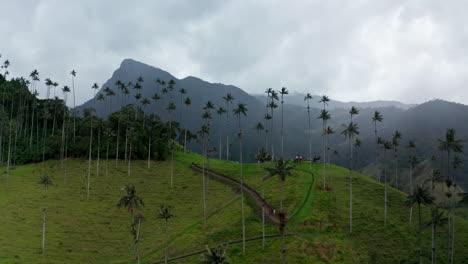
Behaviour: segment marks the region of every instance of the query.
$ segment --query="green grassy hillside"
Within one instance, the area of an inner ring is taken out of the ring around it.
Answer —
[[[188,168],[192,162],[201,163],[201,157],[194,154],[175,153],[174,189],[170,188],[170,162],[152,162],[149,170],[145,161],[132,161],[132,176],[127,176],[127,165],[121,160],[116,167],[115,161],[110,161],[106,174],[106,161],[101,161],[100,172],[96,174],[96,162],[93,163],[90,200],[86,199],[85,178],[87,171],[87,160],[69,160],[67,178],[64,184],[64,171],[59,160],[16,167],[8,179],[3,174],[0,187],[0,206],[3,210],[0,219],[0,263],[135,263],[132,249],[133,243],[130,231],[130,214],[124,209],[117,209],[116,203],[124,193],[119,189],[125,184],[134,183],[138,193],[145,201],[145,207],[136,212],[144,215],[140,238],[140,249],[144,264],[163,260],[165,239],[162,220],[156,218],[157,209],[162,204],[172,205],[176,218],[169,221],[169,256],[174,257],[202,250],[207,244],[213,246],[231,241],[241,240],[240,196],[233,187],[214,180],[209,180],[208,209],[209,215],[206,228],[203,224],[202,175]],[[286,238],[288,263],[414,263],[417,259],[417,219],[415,215],[412,227],[408,226],[409,209],[404,206],[405,194],[393,189],[389,193],[389,217],[387,227],[383,223],[383,185],[362,175],[354,174],[353,186],[354,194],[354,210],[353,233],[349,234],[348,210],[349,206],[348,175],[346,169],[334,166],[330,168],[331,191],[320,190],[315,187],[322,182],[322,164],[313,164],[312,174],[307,164],[301,164],[286,181],[284,203],[289,218],[288,233],[295,236]],[[266,248],[262,250],[261,239],[248,242],[246,255],[242,254],[242,244],[230,245],[228,252],[232,263],[278,263],[280,258],[280,238],[267,239]],[[263,169],[260,164],[244,164],[245,182],[260,193],[264,190],[267,203],[279,208],[279,184],[276,178],[268,179],[262,188]],[[247,238],[261,237],[261,217],[260,210],[251,199],[247,199],[246,216]],[[459,218],[457,222],[456,263],[464,263],[468,257],[468,222]],[[210,169],[239,179],[239,163],[214,160],[210,160]],[[46,254],[41,256],[42,222],[42,209],[46,200],[48,209]],[[447,242],[446,227],[442,227],[437,236],[440,263],[445,260]],[[54,177],[54,184],[46,191],[38,183],[39,177],[46,174]],[[424,241],[425,253],[429,256],[430,230],[425,228]],[[278,235],[278,227],[268,222],[266,229],[268,235]],[[174,263],[197,263],[200,259],[199,254]],[[423,218],[428,219],[429,208],[423,208]]]

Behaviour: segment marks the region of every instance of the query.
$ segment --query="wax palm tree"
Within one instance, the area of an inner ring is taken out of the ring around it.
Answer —
[[[437,140],[439,141],[439,148],[442,150],[447,152],[447,186],[450,187],[453,183],[453,172],[450,171],[451,154],[454,153],[462,153],[463,151],[463,140],[460,140],[456,138],[456,133],[455,129],[451,128],[447,130],[445,136],[445,140],[441,139]]]
[[[434,196],[434,191],[437,183],[441,183],[443,182],[443,178],[439,169],[432,169],[431,172],[430,176],[424,181],[424,185],[426,183],[430,183],[431,193],[432,196]]]
[[[271,161],[271,156],[264,147],[263,149],[262,147],[258,153],[255,158],[258,162],[262,164],[263,171],[266,172],[264,165],[265,162]],[[265,208],[262,204],[262,249],[264,249],[265,245]],[[264,199],[265,196],[264,191],[264,181],[266,177],[266,175],[262,175],[262,198]]]
[[[272,116],[271,116],[269,111],[270,105],[270,101],[272,101],[271,96],[272,91],[273,93],[273,89],[271,88],[269,88],[265,90],[266,95],[267,93],[266,100],[266,111],[264,117],[266,124],[267,129],[265,130],[270,132],[272,131],[267,128],[271,128],[272,130]],[[268,132],[266,138],[266,143],[265,147],[268,152],[269,149],[268,143],[269,145],[269,139]],[[271,138],[273,138],[273,135],[271,135]]]
[[[330,119],[330,115],[328,111],[324,109],[322,109],[318,119],[322,119],[323,127],[322,139],[323,155],[323,171],[322,169],[323,177],[323,184],[325,188],[326,182],[326,148],[327,150],[326,141],[326,132],[325,134],[327,121],[328,120]]]
[[[324,131],[324,132],[326,139],[326,162],[327,166],[326,171],[326,175],[329,179],[330,180],[329,170],[330,166],[330,148],[329,137],[333,134],[335,133],[334,129],[329,126],[327,126],[327,127]],[[325,184],[325,180],[324,183],[324,188],[326,187]]]
[[[288,160],[284,160],[282,156],[280,159],[276,161],[273,168],[265,168],[269,173],[271,177],[278,175],[280,183],[280,214],[286,215],[283,209],[283,192],[284,180],[285,182],[287,176],[291,176],[292,174],[292,170],[296,167],[290,165],[290,161]],[[282,237],[282,248],[281,253],[282,259],[282,263],[285,263],[285,259],[284,238],[284,228],[281,229]]]
[[[291,176],[292,174],[292,170],[296,167],[291,165],[290,166],[290,161],[286,160],[282,157],[274,163],[274,167],[270,168],[265,168],[269,173],[271,177],[278,175],[280,183],[280,209],[282,212],[283,208],[283,192],[284,180],[285,182],[287,176]]]
[[[388,141],[385,141],[383,145],[383,159],[384,165],[383,163],[384,187],[384,225],[388,224],[387,223],[387,210],[388,206],[387,185],[387,167],[385,164],[385,162],[386,152],[392,149],[394,147],[393,146],[392,142]]]
[[[418,205],[418,214],[419,226],[418,230],[419,252],[419,263],[421,264],[422,262],[423,253],[422,248],[422,225],[421,208],[421,204],[430,205],[428,204],[433,204],[434,199],[433,198],[430,194],[427,188],[425,188],[422,186],[418,186],[413,190],[413,195],[409,195],[407,198],[406,204],[408,207],[412,207],[415,203]]]
[[[308,136],[309,154],[309,169],[311,169],[312,163],[312,135],[311,128],[310,109],[310,100],[314,99],[313,98],[310,93],[307,93],[305,97],[304,96],[304,101],[308,102],[307,103],[308,124]]]
[[[352,143],[355,136],[359,134],[359,130],[358,125],[353,122],[351,122],[347,125],[343,125],[343,129],[341,133],[342,134],[348,139],[349,149],[349,175],[350,201],[349,216],[350,230],[349,228],[351,234],[352,231],[352,202],[353,198],[352,185],[352,173],[353,151],[353,147]]]
[[[238,108],[233,109],[233,113],[238,119],[239,131],[238,135],[239,139],[239,149],[240,175],[240,179],[241,187],[240,185],[241,193],[241,209],[242,225],[243,247],[243,254],[245,254],[245,245],[246,247],[245,240],[245,225],[244,204],[244,188],[243,184],[244,180],[243,175],[243,161],[242,156],[243,158],[242,145],[242,133],[241,119],[242,115],[246,116],[247,114],[248,109],[247,109],[245,104],[241,103],[239,103],[237,107]]]
[[[155,105],[154,103],[155,107],[155,111],[154,109],[155,114],[157,114],[157,108],[158,104],[157,102],[162,99],[160,95],[156,92],[151,98],[153,101],[154,99]]]
[[[47,175],[44,175],[43,177],[42,175],[38,183],[42,185],[43,185],[45,192],[44,199],[43,218],[42,240],[42,255],[46,254],[45,253],[46,232],[46,218],[47,212],[46,214],[47,208],[47,191],[49,186],[53,185],[53,181],[52,178]]]
[[[272,142],[275,142],[275,137],[274,128],[275,126],[274,111],[277,107],[278,109],[278,104],[275,102],[279,100],[279,98],[278,93],[274,90],[272,90],[270,96],[270,102],[268,106],[270,108],[271,120],[271,124],[270,122],[271,130],[270,128],[271,134],[271,154],[273,157],[274,160],[276,156],[275,153],[275,147],[274,149],[275,144]]]
[[[76,99],[75,92],[75,87],[74,82],[77,72],[74,70],[73,69],[70,73],[72,80],[73,99],[73,138],[75,141],[76,133],[76,104],[75,97]]]
[[[180,88],[178,92],[179,92],[180,96],[180,104],[181,108],[183,104],[183,99],[185,95],[186,93],[187,95],[187,90],[183,88]],[[183,117],[182,113],[183,113],[181,109],[180,114],[179,121],[182,125],[183,121]]]
[[[383,116],[379,111],[375,111],[373,117],[372,116],[372,121],[374,124],[374,133],[376,146],[375,151],[375,162],[377,166],[377,164],[379,153],[379,145],[377,141],[378,137],[377,123],[381,123],[383,120]],[[380,180],[380,175],[379,177],[379,182]]]
[[[188,129],[186,129],[190,126],[186,125],[185,127],[186,127],[184,131],[184,153],[186,152],[187,142],[187,133]],[[184,103],[186,107],[186,111],[188,112],[189,108],[190,107],[192,102],[191,101],[190,97],[187,97],[184,102]],[[187,120],[190,121],[190,120],[191,119]]]
[[[62,168],[64,165],[64,161],[66,158],[65,154],[67,153],[66,148],[66,143],[65,141],[67,137],[66,132],[66,119],[67,111],[63,111],[63,118],[62,131],[61,148],[61,152]],[[66,106],[67,102],[67,94],[71,91],[69,87],[68,86],[64,86],[62,89],[62,90],[64,97],[64,103]],[[66,178],[67,172],[65,169],[64,178],[64,183],[66,183]]]
[[[265,130],[264,129],[264,127],[262,123],[263,122],[258,122],[255,127],[255,129],[257,133],[258,138],[260,138],[260,135],[261,131]],[[257,146],[257,154],[258,154],[260,150],[260,146]]]
[[[166,220],[165,221],[165,223],[164,230],[166,239],[165,254],[165,263],[169,262],[168,261],[168,247],[169,243],[168,236],[168,223],[169,219],[173,218],[176,216],[172,213],[172,209],[170,206],[166,205],[161,205],[158,212],[157,217],[157,218]]]
[[[59,84],[56,82],[55,81],[52,85],[54,89],[54,94],[53,99],[54,97],[54,102],[53,119],[52,131],[51,135],[54,135],[55,130],[56,116],[56,112],[58,97],[56,95],[56,89]]]
[[[121,197],[116,206],[119,208],[125,207],[130,214],[131,224],[131,232],[134,236],[135,248],[134,247],[135,254],[137,248],[136,246],[138,242],[138,233],[135,227],[135,222],[136,218],[134,216],[135,210],[139,208],[144,206],[144,200],[139,196],[137,194],[135,186],[132,184],[127,184],[120,189],[125,192],[125,196]],[[141,218],[137,218],[139,226],[141,222]],[[139,260],[139,255],[138,258]]]
[[[230,106],[231,105],[234,98],[231,94],[232,93],[227,93],[227,95],[222,97],[222,98],[225,102],[226,106],[226,160],[229,160],[230,146],[229,138],[230,130],[230,124],[229,120]]]
[[[351,122],[353,122],[353,117],[354,115],[358,115],[359,114],[359,110],[354,106],[352,106],[351,110],[349,112],[351,118]]]
[[[287,95],[289,92],[286,87],[282,87],[280,91],[279,89],[279,93],[281,94],[281,156],[284,157],[284,95]]]
[[[268,124],[272,118],[267,112],[264,116],[265,124],[265,148],[268,152],[269,147],[268,143],[269,139],[269,132],[270,132],[268,128]]]
[[[271,100],[269,104],[269,107],[271,111],[271,139],[270,137],[271,142],[271,146],[272,150],[271,150],[273,157],[275,157],[274,146],[274,111],[278,106],[278,105],[275,101],[278,97],[277,93],[274,91],[273,91],[271,96]]]
[[[173,170],[174,172],[173,165],[173,144],[171,136],[170,135],[168,144],[169,143],[171,155],[171,172],[170,185],[172,189],[173,187]],[[176,107],[174,103],[171,102],[167,108],[170,117],[169,126],[169,130],[172,131],[172,114],[174,110],[175,112]]]
[[[225,246],[220,246],[213,248],[206,246],[206,252],[202,254],[202,260],[199,264],[230,264],[229,260],[228,262],[228,257],[226,253],[227,249],[227,245]]]
[[[222,157],[222,136],[221,129],[220,127],[219,138],[219,150],[218,148],[219,158],[221,161]],[[227,111],[223,107],[219,107],[216,112],[218,115],[220,119],[220,124],[222,128],[222,115],[226,113]]]
[[[204,124],[203,124],[199,132],[198,132],[200,136],[202,139],[202,154],[203,158],[202,165],[202,188],[203,204],[204,226],[205,228],[206,226],[207,207],[206,202],[206,183],[205,168],[207,156],[207,136],[209,133],[210,128],[208,124],[208,123]],[[209,115],[210,114],[205,111],[203,115],[202,116],[203,119],[207,119]]]
[[[457,139],[456,136],[456,132],[454,128],[450,128],[446,130],[445,139],[439,139],[439,149],[447,153],[447,168],[446,183],[448,190],[446,194],[449,199],[453,197],[451,189],[452,185],[455,185],[454,180],[454,175],[453,171],[454,170],[450,171],[451,165],[451,153],[463,153],[463,140]],[[454,216],[449,212],[448,227],[449,225],[449,244],[452,239],[452,246],[449,246],[449,259],[450,263],[453,263],[454,248],[455,222]],[[452,198],[451,205],[450,211],[453,211],[454,203]],[[452,238],[450,238],[450,226],[452,229]]]
[[[410,191],[410,195],[413,195],[413,189],[414,191],[413,182],[413,172],[414,168],[419,162],[418,157],[414,154],[414,150],[416,147],[416,145],[414,141],[409,139],[407,147],[408,148],[410,152],[409,161],[409,171]],[[412,222],[412,219],[413,207],[411,205],[410,209],[409,224],[410,226]]]
[[[437,207],[432,207],[431,212],[431,219],[423,224],[426,227],[431,227],[431,242],[432,240],[431,246],[432,250],[431,251],[431,264],[437,263],[436,262],[436,249],[435,236],[437,228],[438,227],[440,227],[444,225],[448,222],[448,218],[445,215],[444,211],[440,211]]]
[[[398,190],[398,172],[399,168],[398,161],[398,153],[399,141],[400,141],[402,137],[401,132],[400,132],[397,130],[396,130],[392,137],[392,143],[394,151],[395,169],[395,186]]]

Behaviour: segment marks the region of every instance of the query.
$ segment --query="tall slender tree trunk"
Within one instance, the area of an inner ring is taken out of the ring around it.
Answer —
[[[100,140],[101,136],[101,128],[99,123],[98,126],[98,137],[97,156],[96,173],[96,177],[99,177],[100,167],[100,148],[101,144]]]
[[[108,177],[109,165],[109,152],[110,138],[107,139],[106,155],[106,177]]]
[[[265,248],[265,207],[263,203],[262,205],[262,250],[266,249]],[[262,165],[264,173],[262,179],[262,199],[265,199],[264,181],[265,177],[265,167],[263,166]]]
[[[422,226],[421,210],[421,206],[418,202],[418,208],[419,226],[418,232],[419,248],[419,262],[420,264],[424,263],[422,261],[423,252],[422,245],[422,229],[421,224]]]
[[[324,118],[323,123],[322,139],[323,155],[323,162],[322,160],[323,166],[322,172],[323,176],[323,188],[327,187],[326,186],[326,145],[325,136],[326,122]]]
[[[431,237],[432,241],[431,246],[432,244],[431,257],[431,264],[434,264],[436,259],[436,251],[435,238],[435,234],[436,232],[434,223],[432,223],[431,226],[431,233],[432,231]]]
[[[75,143],[76,131],[76,111],[75,92],[74,81],[74,77],[72,77],[72,82],[73,98],[73,139]]]
[[[90,134],[89,149],[88,166],[87,183],[87,199],[89,199],[90,193],[90,181],[91,171],[92,153],[92,137],[93,139],[92,132],[92,118],[91,116],[90,130]]]
[[[313,168],[312,167],[312,145],[311,128],[310,111],[309,105],[309,101],[307,101],[308,107],[308,136],[309,156],[309,169]]]
[[[239,115],[239,127],[240,131],[239,136],[239,146],[240,154],[239,158],[240,162],[240,170],[241,194],[241,208],[242,226],[242,230],[243,250],[243,254],[245,254],[246,248],[246,230],[245,223],[244,202],[244,186],[243,167],[243,163],[242,142],[242,132],[240,120],[240,112]]]
[[[451,252],[450,263],[452,264],[454,263],[454,259],[455,243],[455,216],[453,203],[455,203],[452,201],[452,234],[452,238],[451,243],[452,241],[451,248]],[[453,200],[453,197],[452,198]]]
[[[46,208],[44,208],[43,211],[43,219],[42,236],[42,255],[45,255],[45,250],[46,234]]]
[[[229,139],[230,128],[229,117],[229,102],[226,102],[226,110],[227,108],[226,115],[226,160],[229,160],[229,150],[230,152]]]
[[[131,160],[132,146],[132,142],[130,142],[129,146],[128,161],[128,167],[127,169],[129,178],[131,175]]]
[[[281,100],[282,98],[281,105],[281,157],[284,158],[284,106],[283,95],[281,95]]]
[[[353,213],[352,215],[353,209],[353,200],[352,177],[352,161],[353,157],[352,142],[352,136],[349,136],[349,150],[350,154],[349,159],[349,186],[350,190],[349,193],[350,197],[349,212],[350,233],[352,233],[352,225]]]
[[[204,133],[203,138],[203,148],[202,153],[203,151],[202,170],[202,185],[203,190],[202,194],[203,202],[203,206],[204,224],[204,228],[206,228],[207,213],[206,198],[206,189],[205,168],[207,152],[206,149],[206,136]]]
[[[410,165],[409,175],[410,179],[410,195],[413,195],[413,184],[412,177],[413,179],[412,173],[413,175],[412,170],[413,170],[412,163]],[[410,208],[409,225],[410,227],[412,223],[413,208],[413,205],[411,205]]]
[[[150,169],[151,152],[151,138],[149,135],[148,142],[148,157],[147,168]]]
[[[387,187],[387,177],[385,161],[385,156],[386,152],[384,148],[383,156],[383,160],[384,164],[383,165],[384,183],[384,225],[387,225],[387,212],[388,204]]]
[[[165,264],[169,263],[168,262],[168,247],[169,243],[168,236],[168,224],[166,219],[165,228],[165,234],[166,240],[165,255]]]
[[[218,150],[219,154],[219,158],[221,161],[222,157],[222,137],[220,132],[219,141],[219,152]]]
[[[116,142],[117,140],[116,145],[116,152],[115,165],[117,168],[119,153],[119,146],[120,130],[120,117],[119,115],[118,120],[117,135]]]
[[[139,237],[141,224],[141,218],[139,218],[138,223],[137,231],[136,242],[136,248],[137,260],[138,264],[140,264],[140,254],[138,246],[139,241]]]

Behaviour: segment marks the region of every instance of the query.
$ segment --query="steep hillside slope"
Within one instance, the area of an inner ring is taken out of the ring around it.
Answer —
[[[71,160],[66,163],[68,170],[67,184],[63,182],[63,171],[59,162],[55,161],[18,167],[12,172],[8,185],[2,184],[0,195],[0,205],[4,210],[0,231],[3,235],[0,239],[0,257],[6,263],[133,263],[132,243],[128,211],[116,208],[116,203],[124,193],[120,190],[123,184],[135,183],[138,194],[145,200],[145,207],[136,211],[145,217],[142,226],[139,247],[144,263],[154,263],[164,259],[164,222],[156,218],[157,209],[162,203],[171,205],[176,216],[169,224],[169,257],[181,256],[204,249],[207,244],[213,246],[228,242],[241,240],[240,202],[239,195],[233,187],[212,179],[208,181],[208,219],[206,227],[203,226],[202,175],[189,168],[192,162],[201,164],[201,157],[195,154],[175,153],[175,189],[169,188],[170,162],[153,162],[150,170],[144,161],[131,161],[131,177],[127,175],[128,166],[121,161],[115,168],[115,161],[110,161],[107,174],[106,162],[102,160],[99,176],[95,172],[95,163],[92,168],[91,198],[87,201],[84,187],[87,164],[79,160]],[[360,174],[354,174],[353,233],[348,233],[348,170],[331,165],[328,181],[332,187],[331,191],[316,189],[322,178],[322,164],[314,164],[311,174],[307,164],[299,164],[291,177],[286,178],[284,201],[288,219],[286,243],[288,263],[412,263],[417,259],[416,222],[408,229],[408,208],[404,207],[405,194],[390,188],[389,195],[389,219],[386,227],[383,223],[383,185]],[[280,238],[268,238],[264,251],[260,239],[248,242],[246,254],[242,254],[241,244],[234,244],[229,247],[228,253],[233,263],[276,263],[280,257]],[[264,191],[266,201],[273,206],[279,206],[279,185],[277,177],[268,179],[262,188],[263,169],[260,164],[244,164],[245,182],[260,193]],[[247,238],[261,238],[261,211],[254,201],[247,198],[246,216]],[[456,264],[466,260],[468,225],[467,221],[457,218]],[[213,170],[239,180],[239,163],[211,159],[209,167]],[[47,227],[46,256],[40,256],[42,213],[45,199],[47,199]],[[443,226],[437,233],[439,260],[445,259],[446,231]],[[55,183],[46,191],[37,183],[39,176],[45,174],[52,176]],[[267,222],[266,235],[274,236],[279,234],[277,225]],[[426,259],[429,252],[430,230],[425,229],[423,234]],[[175,263],[199,263],[199,255],[181,259]],[[423,219],[427,221],[429,208],[423,207]]]

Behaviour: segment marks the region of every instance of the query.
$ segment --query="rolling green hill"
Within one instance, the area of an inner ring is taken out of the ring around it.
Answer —
[[[199,155],[177,152],[174,157],[174,189],[170,188],[170,162],[152,162],[149,170],[145,161],[131,161],[131,176],[127,176],[127,164],[120,160],[117,166],[114,160],[101,162],[98,176],[96,172],[96,161],[93,165],[90,200],[86,199],[85,178],[87,174],[87,162],[83,160],[70,160],[65,163],[68,173],[64,184],[64,168],[59,160],[15,167],[8,179],[2,174],[0,189],[0,206],[3,210],[0,219],[0,263],[134,263],[133,242],[130,232],[130,214],[124,209],[118,209],[115,204],[124,194],[120,189],[124,184],[133,183],[145,203],[145,207],[136,211],[144,216],[141,230],[139,246],[143,263],[154,263],[164,259],[164,221],[155,217],[160,204],[171,204],[176,218],[169,220],[168,231],[170,258],[184,255],[203,250],[206,245],[214,246],[228,242],[241,240],[240,196],[234,187],[212,179],[208,181],[208,216],[206,228],[203,223],[202,174],[189,168],[192,162],[201,163],[202,159]],[[348,210],[349,206],[348,174],[346,169],[331,165],[329,181],[332,187],[331,191],[317,189],[322,180],[322,164],[314,164],[311,172],[308,164],[300,164],[286,181],[284,203],[289,220],[287,227],[286,249],[288,263],[415,263],[417,259],[417,221],[408,227],[409,210],[404,205],[406,194],[391,188],[389,194],[389,217],[387,227],[383,222],[383,184],[355,172],[353,181],[354,203],[353,233],[349,234]],[[261,239],[248,242],[246,254],[242,255],[242,244],[230,245],[228,252],[232,263],[280,263],[280,238],[268,238],[263,251]],[[246,216],[247,238],[261,238],[261,210],[252,199],[247,198]],[[457,217],[457,227],[455,263],[468,263],[468,222]],[[262,178],[264,173],[260,164],[244,164],[245,183],[262,194]],[[211,159],[209,164],[210,169],[239,180],[239,163]],[[277,178],[269,178],[264,183],[265,200],[274,207],[279,208],[279,186]],[[441,227],[437,234],[438,255],[439,263],[444,263],[447,253],[447,227]],[[47,227],[46,254],[41,256],[42,222],[42,209],[47,202]],[[41,175],[53,176],[54,184],[46,190],[37,183]],[[425,229],[423,234],[426,262],[430,255],[430,229]],[[173,263],[198,263],[201,257],[197,254],[191,257],[180,259]],[[279,235],[278,226],[267,222],[266,235]],[[423,219],[428,220],[429,208],[423,207]]]

